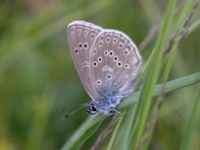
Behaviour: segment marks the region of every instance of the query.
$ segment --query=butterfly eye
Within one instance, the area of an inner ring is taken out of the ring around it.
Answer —
[[[93,105],[91,108],[92,111],[97,111],[95,107]]]

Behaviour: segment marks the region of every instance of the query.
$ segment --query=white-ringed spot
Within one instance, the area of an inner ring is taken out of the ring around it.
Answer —
[[[116,62],[118,61],[118,56],[115,55],[113,58],[113,61]]]
[[[118,46],[119,49],[120,47],[120,49],[124,47],[124,43],[122,42],[120,42]]]
[[[93,56],[96,55],[97,51],[95,47],[93,50]]]
[[[123,64],[121,63],[123,62],[119,61],[118,60],[117,65],[120,69],[121,68]]]
[[[98,57],[98,61],[100,64],[103,60],[103,58],[102,57]]]
[[[81,33],[81,29],[79,27],[78,32],[79,36]]]
[[[114,56],[114,51],[112,50],[109,51],[109,56],[112,57]]]
[[[102,47],[103,43],[103,41],[101,39],[98,43],[99,47]]]
[[[103,84],[102,83],[102,80],[96,80],[96,84],[99,85]]]
[[[74,51],[77,55],[79,52],[79,51],[76,47]]]
[[[107,74],[106,77],[107,80],[112,80],[112,75],[111,74]]]
[[[130,67],[129,64],[125,64],[125,68],[128,69]]]
[[[129,49],[127,47],[124,51],[124,52],[125,55],[129,55],[130,53]]]
[[[110,36],[107,36],[106,38],[106,42],[109,43],[111,40]]]
[[[88,47],[88,43],[86,41],[83,45],[84,49],[87,49]]]
[[[84,36],[87,36],[88,35],[88,31],[86,30],[84,30]]]
[[[105,50],[104,53],[105,56],[108,56],[108,52],[109,54],[108,50]]]
[[[116,39],[118,38],[113,38],[113,44],[116,44],[118,40]]]
[[[94,40],[95,34],[93,31],[90,35],[92,40],[93,38]]]
[[[93,61],[92,65],[93,67],[97,67],[98,65],[99,64],[95,61]]]
[[[78,45],[78,46],[81,50],[82,47],[82,45],[81,41]]]

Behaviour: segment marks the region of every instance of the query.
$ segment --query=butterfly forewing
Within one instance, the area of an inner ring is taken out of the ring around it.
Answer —
[[[85,89],[90,96],[92,98],[93,98],[94,92],[94,90],[91,83],[90,77],[91,75],[90,74],[91,48],[94,42],[94,41],[98,35],[102,30],[102,28],[93,24],[83,21],[74,21],[68,25],[67,36],[68,42],[75,67],[78,73],[82,83]]]
[[[94,83],[95,91],[96,95],[95,96],[96,98],[100,96],[99,89],[104,88],[106,87],[106,91],[114,89],[116,89],[116,91],[111,91],[114,93],[118,96],[124,97],[128,96],[133,89],[133,87],[134,81],[139,70],[140,69],[142,60],[137,48],[134,43],[130,40],[130,38],[123,33],[119,31],[113,30],[104,30],[97,38],[92,48],[91,61],[91,73],[92,77],[91,80],[93,85]]]

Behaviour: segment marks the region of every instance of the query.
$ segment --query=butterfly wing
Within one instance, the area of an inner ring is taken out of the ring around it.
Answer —
[[[94,91],[94,90],[91,83],[90,76],[90,60],[91,48],[96,38],[102,30],[102,28],[91,23],[90,23],[83,21],[74,21],[68,25],[67,34],[67,36],[68,44],[70,48],[73,61],[74,64],[77,72],[78,72],[80,79],[83,85],[89,96],[93,99]]]
[[[121,32],[116,30],[108,30],[103,31],[97,38],[92,48],[91,60],[91,72],[92,76],[91,80],[94,85],[95,93],[95,98],[101,97],[103,91],[107,92],[111,96],[118,96],[122,99],[128,96],[132,92],[134,85],[136,77],[141,67],[142,59],[136,46],[131,40],[128,36]]]

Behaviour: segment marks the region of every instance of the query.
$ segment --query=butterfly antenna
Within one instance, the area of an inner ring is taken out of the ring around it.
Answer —
[[[79,106],[70,112],[65,114],[63,117],[65,119],[66,119],[75,113],[84,108],[88,105],[86,104],[80,104]]]

